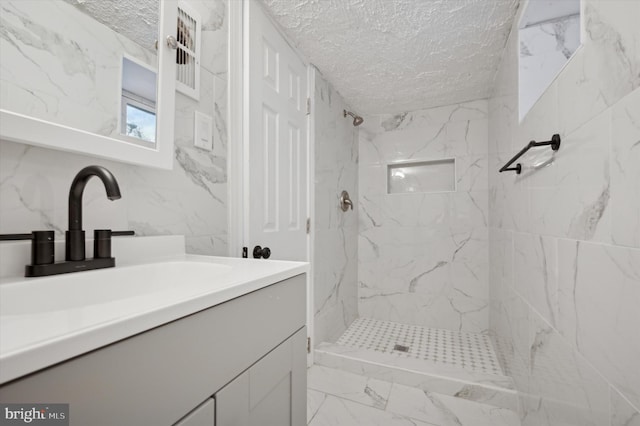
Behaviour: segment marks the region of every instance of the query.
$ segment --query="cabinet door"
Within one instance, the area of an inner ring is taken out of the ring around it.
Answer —
[[[214,400],[210,398],[202,404],[200,405],[172,426],[215,426],[215,404]]]
[[[306,422],[306,327],[296,333],[215,394],[216,404],[216,426],[263,426],[267,425],[290,426],[304,426]]]

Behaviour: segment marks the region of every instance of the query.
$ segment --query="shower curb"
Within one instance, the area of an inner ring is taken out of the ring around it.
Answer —
[[[401,358],[395,355],[341,345],[324,342],[317,346],[314,352],[316,364],[399,384],[419,388],[425,391],[435,392],[514,411],[518,410],[518,398],[511,377],[484,373],[476,373],[460,369],[456,370],[449,368],[445,373],[441,367],[433,364],[422,363],[418,369],[415,362]]]

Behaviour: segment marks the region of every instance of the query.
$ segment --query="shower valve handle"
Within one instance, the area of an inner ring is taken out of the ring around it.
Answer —
[[[348,192],[343,190],[340,196],[339,201],[340,207],[343,212],[345,212],[350,209],[353,210],[353,203],[349,196]]]

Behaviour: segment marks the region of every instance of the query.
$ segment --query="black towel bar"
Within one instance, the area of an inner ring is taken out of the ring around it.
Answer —
[[[499,170],[499,172],[510,171],[515,171],[519,175],[522,171],[522,165],[518,162],[515,167],[509,167],[509,166],[533,147],[543,146],[550,145],[553,151],[559,150],[561,139],[559,134],[554,134],[550,141],[541,142],[531,141],[520,151]]]

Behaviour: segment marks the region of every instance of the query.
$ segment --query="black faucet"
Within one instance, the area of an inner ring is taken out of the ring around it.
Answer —
[[[55,262],[54,249],[55,251],[54,230],[46,230],[34,231],[30,234],[0,234],[0,241],[31,240],[31,264],[25,265],[25,277],[36,277],[97,269],[115,267],[115,259],[111,254],[111,237],[116,236],[135,235],[135,231],[113,231],[109,229],[94,229],[94,257],[86,260],[85,253],[85,232],[82,228],[82,199],[85,186],[91,177],[96,176],[101,179],[105,187],[108,199],[116,200],[121,198],[119,187],[115,178],[111,172],[102,166],[89,166],[82,169],[74,178],[69,193],[69,230],[65,233],[66,245],[66,254],[65,261]]]
[[[69,219],[69,229],[66,233],[66,261],[80,261],[85,260],[85,232],[82,228],[82,198],[85,186],[91,177],[96,176],[102,180],[109,200],[116,200],[121,198],[120,190],[117,181],[111,172],[103,167],[94,165],[83,168],[75,177],[71,185],[69,193],[68,209]]]

